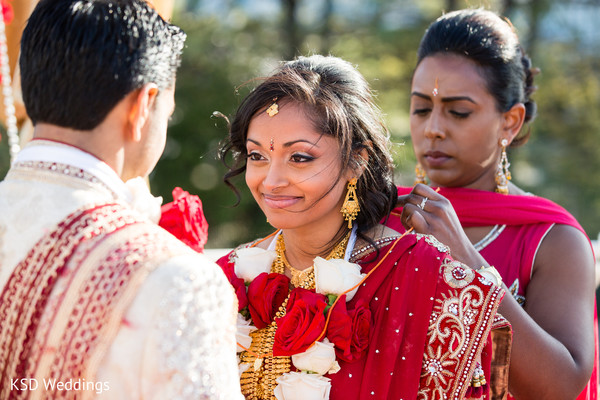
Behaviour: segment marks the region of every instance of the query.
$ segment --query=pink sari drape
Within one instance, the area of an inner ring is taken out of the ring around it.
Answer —
[[[584,230],[574,217],[563,208],[550,200],[535,196],[505,195],[492,192],[461,188],[440,188],[438,193],[450,200],[463,227],[503,225],[510,227],[531,226],[530,234],[541,235],[540,230],[555,224],[563,224],[575,227],[587,236]],[[595,360],[593,372],[588,385],[576,400],[598,400],[598,328],[597,313],[594,314]],[[491,265],[495,265],[504,277],[504,273],[514,276],[529,275],[529,270],[523,272],[505,270],[519,266],[505,266],[501,265],[507,252],[505,247],[504,251],[495,251],[491,249],[483,249],[481,253]],[[397,208],[392,213],[386,224],[400,232],[404,231],[400,218],[402,208]],[[530,254],[514,255],[514,258],[533,261],[537,248],[524,248],[522,251]],[[398,187],[398,195],[409,194],[412,187]],[[522,281],[528,282],[528,277],[523,277]],[[515,241],[522,240],[515,237]]]

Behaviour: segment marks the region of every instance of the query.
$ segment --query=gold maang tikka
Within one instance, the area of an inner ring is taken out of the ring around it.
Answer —
[[[278,97],[274,97],[276,98],[273,98],[273,102],[268,108],[266,111],[267,114],[271,117],[272,117],[278,114],[279,110],[278,111],[278,106],[277,101]]]

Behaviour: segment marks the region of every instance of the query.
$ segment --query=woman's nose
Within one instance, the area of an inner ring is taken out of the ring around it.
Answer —
[[[274,191],[281,187],[287,186],[288,179],[286,175],[285,169],[280,163],[276,162],[271,162],[266,169],[266,172],[262,183],[265,189],[269,191]]]
[[[429,139],[442,139],[446,137],[443,121],[443,117],[440,112],[436,111],[437,110],[432,110],[426,123],[425,128],[425,136]]]

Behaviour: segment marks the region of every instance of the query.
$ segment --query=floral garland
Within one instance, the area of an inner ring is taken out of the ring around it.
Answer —
[[[237,335],[240,377],[251,368],[258,372],[265,358],[290,357],[295,371],[290,368],[278,376],[272,393],[262,393],[263,397],[281,400],[296,398],[300,394],[304,400],[328,400],[331,387],[330,379],[323,375],[337,373],[340,369],[338,360],[353,362],[359,360],[368,348],[371,325],[371,312],[366,302],[359,299],[351,310],[346,305],[354,296],[360,285],[378,266],[381,262],[368,274],[361,274],[361,267],[344,259],[334,259],[326,260],[320,257],[314,258],[315,288],[310,290],[300,287],[290,288],[290,280],[286,275],[271,272],[277,256],[275,251],[252,247],[238,249],[232,255],[232,261],[223,266],[223,270],[234,288],[239,301]],[[254,353],[253,339],[260,335],[261,330],[267,330],[275,329],[271,353],[261,354],[252,354],[255,361],[253,366],[246,362],[248,353]],[[250,398],[264,398],[251,392]],[[259,385],[255,378],[254,384]]]

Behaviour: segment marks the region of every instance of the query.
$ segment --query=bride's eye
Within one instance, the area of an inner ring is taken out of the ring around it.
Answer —
[[[247,154],[247,158],[252,161],[259,161],[264,159],[264,157],[259,153],[255,151],[252,151]]]
[[[315,157],[310,156],[305,154],[295,153],[290,157],[291,161],[295,162],[296,163],[301,163],[308,162],[314,160]]]

